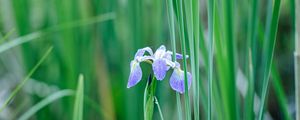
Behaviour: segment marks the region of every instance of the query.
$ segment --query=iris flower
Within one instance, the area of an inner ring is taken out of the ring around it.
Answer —
[[[127,88],[130,88],[134,86],[141,81],[142,75],[142,70],[140,66],[141,61],[142,62],[147,62],[151,64],[152,64],[153,73],[157,80],[162,81],[165,77],[167,72],[171,67],[173,70],[173,72],[170,78],[170,85],[172,89],[180,93],[184,93],[184,71],[181,70],[180,65],[178,62],[174,62],[171,60],[172,58],[173,53],[171,51],[167,51],[165,46],[161,45],[155,52],[154,55],[151,48],[150,47],[146,47],[138,50],[135,55],[134,59],[131,61],[130,66],[130,73]],[[191,84],[191,80],[192,78],[190,73],[189,72],[187,73],[188,79],[188,88],[190,88]],[[183,55],[176,53],[176,59],[183,59]],[[144,55],[147,51],[149,55]]]

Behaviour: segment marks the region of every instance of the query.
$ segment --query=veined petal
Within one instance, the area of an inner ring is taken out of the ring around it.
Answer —
[[[154,56],[154,57],[158,59],[159,58],[163,58],[166,52],[166,47],[163,45],[162,45],[155,51]]]
[[[183,71],[179,68],[175,68],[170,78],[170,85],[172,89],[182,94],[185,92],[184,81],[184,71]],[[188,89],[190,88],[191,84],[192,77],[190,73],[189,72],[187,73],[188,77],[187,75],[188,79]]]
[[[169,67],[174,68],[176,67],[176,63],[173,62],[173,61],[166,59],[165,58],[166,63]]]
[[[127,86],[127,88],[129,88],[136,85],[141,79],[142,77],[142,70],[140,66],[139,62],[138,62],[134,60],[132,60],[130,65],[131,69],[129,78]]]
[[[144,47],[146,48],[138,49],[138,50],[135,55],[135,58],[142,56],[143,56],[146,51],[152,56],[153,54],[152,49],[149,47]]]
[[[165,59],[161,59],[163,58],[159,59],[155,59],[152,65],[152,66],[154,73],[155,76],[157,80],[163,80],[166,74],[166,73],[170,67],[167,66]]]

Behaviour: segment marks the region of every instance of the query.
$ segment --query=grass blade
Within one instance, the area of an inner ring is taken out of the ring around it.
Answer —
[[[35,66],[33,67],[27,75],[21,82],[13,91],[10,95],[5,101],[1,108],[0,107],[0,111],[1,113],[4,109],[12,99],[19,91],[22,88],[32,75],[37,69],[44,61],[51,52],[53,48],[52,45],[45,53]]]
[[[257,30],[258,18],[259,18],[258,14],[259,4],[258,0],[252,0],[250,4],[252,5],[249,8],[249,12],[248,25],[247,44],[246,46],[251,46],[248,48],[246,48],[246,54],[248,54],[246,57],[246,64],[249,64],[245,66],[246,75],[248,78],[249,83],[248,86],[247,94],[245,100],[245,119],[250,120],[254,119],[254,114],[253,109],[255,89],[254,88],[254,81],[256,70],[256,53],[257,39],[256,41]],[[250,50],[247,49],[251,48],[250,49]],[[248,60],[247,58],[248,56]]]
[[[79,76],[79,78],[77,88],[75,99],[73,113],[73,120],[82,120],[83,118],[83,110],[84,94],[84,77],[81,73]]]
[[[35,39],[40,38],[44,36],[51,35],[52,33],[62,31],[68,29],[84,26],[101,22],[114,19],[115,17],[114,13],[107,13],[102,15],[87,19],[80,20],[71,22],[65,23],[51,27],[47,29],[34,32],[31,33],[14,39],[4,43],[1,45],[0,46],[0,53],[17,46],[31,41]]]
[[[214,20],[213,16],[214,10],[214,0],[209,0],[208,3],[207,12],[208,10],[208,36],[209,46],[208,63],[208,95],[208,120],[211,120],[212,118],[212,109],[211,104],[213,96],[212,95],[212,89],[213,83],[212,79],[213,75],[213,38],[213,24]]]
[[[52,94],[45,98],[41,101],[33,106],[23,114],[20,116],[19,120],[26,120],[28,119],[37,112],[49,104],[53,102],[54,102],[59,99],[67,96],[71,96],[74,95],[74,91],[72,90],[67,89],[65,90],[58,91]]]
[[[298,14],[296,14],[295,19],[296,19],[295,22],[296,31],[295,32],[295,50],[294,54],[295,70],[295,90],[296,106],[296,119],[299,120],[300,118],[300,15]],[[300,11],[300,1],[298,0],[294,0],[296,1],[295,8],[296,6],[295,12],[298,11]]]
[[[180,38],[181,36],[180,42],[181,40],[181,46],[183,57],[184,58],[186,58],[186,38],[185,31],[186,33],[185,26],[186,28],[185,23],[184,6],[185,6],[183,1],[181,0],[179,0],[179,6],[180,10],[179,8],[180,16],[179,14],[180,22],[180,30],[181,34]],[[190,105],[190,101],[188,89],[187,72],[187,63],[186,59],[183,59],[184,78],[184,85],[185,90],[184,94],[185,102],[186,120],[190,120],[191,118]]]
[[[173,6],[173,0],[167,0],[167,6],[168,16],[170,32],[170,35],[172,47],[173,56],[172,57],[172,61],[175,62],[176,60],[176,55],[175,57],[176,51],[176,43],[175,26],[175,14]],[[181,120],[182,120],[182,111],[181,104],[180,95],[177,91],[176,94],[176,99],[178,119]]]
[[[299,120],[300,118],[300,73],[299,75],[300,71],[300,17],[299,13],[297,14],[295,14],[295,25],[294,25],[296,29],[295,30],[295,51],[294,55],[295,63],[295,85],[296,91],[295,89],[296,106],[296,119]],[[296,0],[295,8],[296,6],[295,12],[298,11],[300,11],[300,1],[298,0]]]
[[[269,78],[270,72],[273,56],[275,44],[278,25],[279,16],[281,0],[275,0],[273,11],[269,10],[272,12],[272,17],[270,23],[266,22],[270,25],[267,25],[264,44],[263,53],[264,58],[263,59],[263,70],[264,68],[263,75],[263,82],[262,95],[259,116],[259,120],[261,120],[263,119],[264,111],[264,107],[266,102],[266,98],[269,85]],[[272,4],[271,0],[270,2],[269,0],[269,4]]]

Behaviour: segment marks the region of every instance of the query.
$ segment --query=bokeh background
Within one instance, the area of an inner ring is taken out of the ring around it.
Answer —
[[[85,119],[103,119],[107,120],[120,119],[134,120],[143,119],[143,94],[147,77],[150,73],[152,67],[147,64],[142,64],[143,74],[143,80],[133,88],[127,89],[127,82],[130,70],[129,65],[137,49],[148,46],[155,50],[161,45],[166,45],[167,49],[171,49],[166,3],[166,0],[0,0],[0,47],[2,51],[0,51],[0,104],[1,106],[16,87],[40,59],[49,47],[53,45],[53,50],[46,59],[30,78],[0,115],[0,119],[7,120],[16,119],[32,106],[54,92],[65,89],[76,89],[79,73],[84,75],[85,94],[84,109],[83,115]],[[274,58],[284,96],[288,103],[289,114],[294,117],[295,110],[293,53],[294,49],[293,28],[294,21],[293,8],[290,3],[294,0],[282,0]],[[68,96],[53,102],[36,113],[31,119],[44,120],[66,120],[72,118],[74,97]],[[238,65],[243,68],[246,33],[247,27],[248,0],[236,0],[235,25],[238,29],[234,34],[237,39]],[[169,85],[168,78],[158,83],[157,96],[166,119],[176,119],[176,104],[175,93]],[[271,82],[267,109],[271,119],[283,119],[283,112],[278,103],[277,95]],[[200,0],[200,7],[201,23],[206,37],[207,31],[207,18],[206,1]],[[259,22],[263,28],[266,17],[265,1],[260,1]],[[202,73],[203,82],[206,83],[206,70],[201,56],[199,69]],[[25,43],[3,50],[12,41],[22,41]],[[159,119],[158,111],[154,110],[154,119]],[[177,47],[180,52],[180,43],[177,39]]]

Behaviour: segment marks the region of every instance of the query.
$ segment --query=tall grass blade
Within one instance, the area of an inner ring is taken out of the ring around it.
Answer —
[[[66,90],[61,90],[54,93],[45,98],[41,101],[33,106],[23,114],[20,116],[18,120],[27,120],[37,112],[43,108],[51,103],[56,101],[57,100],[67,96],[71,96],[74,95],[74,91],[73,90],[65,89]]]
[[[286,99],[286,95],[285,94],[281,83],[281,79],[277,67],[273,61],[271,68],[271,73],[272,81],[275,92],[278,95],[276,95],[279,102],[279,105],[283,113],[283,118],[286,120],[292,120],[291,115],[289,115],[288,107],[288,103]]]
[[[246,57],[246,68],[245,66],[246,75],[248,78],[249,83],[248,86],[247,94],[245,100],[245,108],[244,113],[245,119],[250,120],[254,119],[253,104],[254,106],[254,91],[255,93],[254,85],[255,81],[254,81],[256,70],[256,58],[257,54],[256,51],[257,42],[256,38],[257,32],[258,18],[259,18],[258,14],[259,4],[258,0],[254,0],[250,1],[249,13],[248,24],[247,45],[245,46],[251,46],[246,48],[248,55],[247,54],[248,60]]]
[[[51,47],[47,49],[47,50],[40,60],[38,62],[30,71],[26,76],[21,82],[21,83],[17,85],[17,86],[10,95],[5,101],[3,105],[2,105],[0,109],[0,114],[8,104],[16,95],[19,91],[25,84],[30,78],[32,75],[37,69],[45,60],[47,57],[51,52],[53,48],[52,45]]]
[[[176,60],[176,55],[175,57],[176,51],[176,43],[175,26],[175,14],[173,4],[173,0],[165,0],[167,1],[166,6],[167,4],[168,17],[169,23],[170,35],[172,47],[173,56],[172,57],[172,61],[175,62]],[[176,94],[176,99],[178,119],[181,120],[182,120],[182,111],[181,104],[180,95],[177,91]]]
[[[294,54],[295,70],[295,90],[296,106],[296,119],[299,120],[300,118],[300,15],[298,14],[296,14],[295,19],[295,29],[296,27],[295,36],[295,50]],[[300,11],[300,1],[298,0],[294,0],[296,1],[295,6],[295,12],[298,11]]]
[[[77,88],[76,93],[74,105],[73,114],[73,120],[82,120],[83,118],[83,111],[84,95],[84,77],[81,73],[79,76]]]
[[[181,36],[180,42],[181,40],[181,46],[183,57],[184,58],[186,58],[186,38],[185,31],[186,33],[185,26],[186,28],[185,23],[185,13],[184,9],[185,5],[183,4],[186,3],[181,0],[179,0],[179,6],[180,10],[179,8],[180,16],[179,14],[180,21],[179,19],[180,23],[180,30],[181,34],[180,38]],[[184,91],[185,105],[186,120],[190,120],[191,118],[190,105],[190,101],[188,89],[188,85],[187,72],[187,63],[186,59],[183,59],[184,78],[184,84],[185,88],[184,86],[185,92]]]
[[[213,83],[212,79],[213,75],[213,43],[214,45],[213,40],[214,40],[213,35],[213,28],[214,20],[213,16],[214,10],[214,0],[208,0],[207,10],[208,12],[208,40],[209,45],[208,62],[208,77],[207,75],[208,83],[208,115],[208,120],[211,120],[212,118],[212,101],[213,95],[212,97]]]
[[[267,26],[265,36],[266,34],[265,38],[263,52],[263,69],[264,69],[263,74],[262,98],[261,105],[260,104],[259,120],[262,120],[263,118],[265,105],[266,101],[267,93],[269,85],[269,78],[270,72],[273,56],[275,44],[278,25],[279,16],[281,0],[275,0],[274,7],[272,8],[270,8],[274,11],[268,10],[272,12],[272,16],[271,21],[267,21]],[[272,4],[271,0],[270,2],[269,0],[269,4]]]

